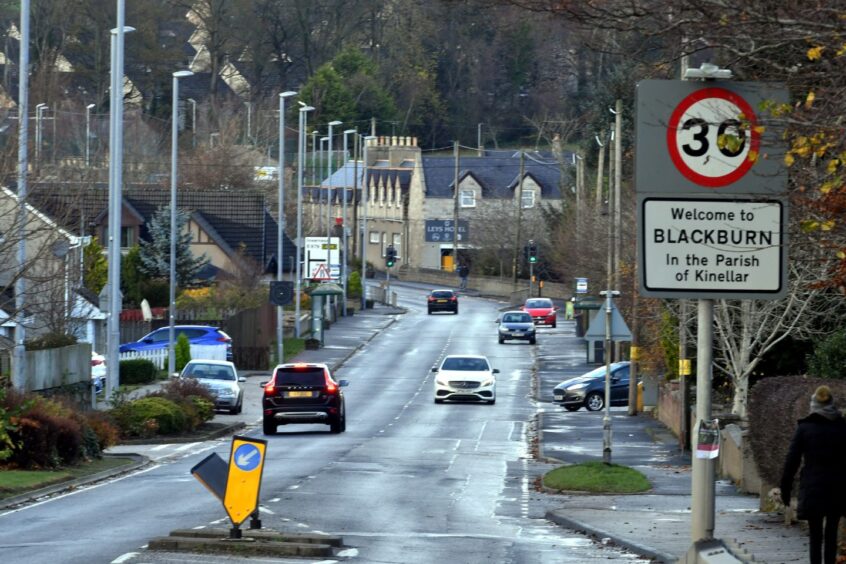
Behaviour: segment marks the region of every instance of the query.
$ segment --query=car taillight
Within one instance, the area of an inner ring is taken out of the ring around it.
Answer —
[[[457,297],[456,296],[452,296],[450,299],[450,301],[457,301]]]
[[[435,301],[435,298],[431,296],[429,296],[428,299],[429,302]]]
[[[217,338],[218,343],[219,342],[230,342],[231,340],[231,338],[221,336]]]
[[[327,378],[325,387],[327,394],[333,394],[337,393],[338,389],[337,385],[333,382]]]
[[[275,386],[272,380],[265,385],[264,390],[265,395],[273,395],[275,392]]]

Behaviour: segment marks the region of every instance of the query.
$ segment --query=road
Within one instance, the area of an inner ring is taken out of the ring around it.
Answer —
[[[463,296],[460,315],[426,315],[424,286],[394,285],[400,304],[410,310],[348,361],[336,375],[352,382],[347,389],[347,433],[331,435],[327,426],[288,425],[269,439],[261,496],[263,525],[271,529],[326,532],[343,536],[347,549],[341,557],[362,562],[519,562],[523,563],[584,562],[633,557],[556,526],[543,519],[546,509],[556,506],[555,497],[535,491],[534,480],[550,467],[532,459],[530,428],[538,408],[531,396],[535,347],[519,341],[498,345],[495,336],[497,311],[507,304]],[[221,505],[189,475],[189,469],[212,450],[227,458],[229,440],[155,448],[168,453],[149,469],[133,475],[0,514],[0,560],[8,562],[194,562],[233,561],[143,552],[147,540],[178,528],[227,527]],[[445,355],[454,353],[485,354],[499,371],[496,405],[433,404],[431,368]],[[262,436],[259,429],[251,426],[245,434]]]

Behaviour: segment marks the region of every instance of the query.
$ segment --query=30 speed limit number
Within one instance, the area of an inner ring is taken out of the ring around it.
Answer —
[[[734,183],[747,173],[757,159],[760,143],[755,114],[750,105],[741,96],[722,88],[714,87],[697,90],[686,97],[675,109],[670,118],[667,130],[667,143],[671,159],[680,173],[693,183],[715,189]]]

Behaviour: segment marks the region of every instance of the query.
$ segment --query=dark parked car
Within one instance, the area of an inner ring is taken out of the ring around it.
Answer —
[[[435,289],[437,290],[432,290],[427,299],[427,308],[428,314],[438,311],[450,311],[454,314],[458,314],[458,299],[457,295],[454,291],[446,289]]]
[[[501,344],[508,340],[528,340],[530,344],[536,344],[536,331],[534,323],[530,314],[523,311],[507,311],[502,314],[498,320],[498,342]]]
[[[293,363],[278,365],[274,370],[272,379],[261,384],[264,388],[262,403],[263,415],[263,432],[267,435],[276,434],[278,425],[293,423],[317,423],[328,424],[332,433],[342,433],[345,429],[345,400],[341,388],[349,384],[347,380],[334,381],[327,365],[315,363]]]
[[[554,402],[562,405],[569,411],[576,411],[583,406],[590,411],[597,411],[605,408],[605,386],[606,366],[603,365],[583,375],[563,381],[554,388],[553,396]],[[629,372],[630,368],[628,360],[611,364],[611,384],[610,394],[612,406],[628,406]]]
[[[231,338],[217,327],[198,325],[174,325],[176,340],[182,334],[186,335],[190,344],[205,345],[226,345],[226,360],[232,361],[232,347]],[[137,341],[123,344],[119,348],[120,352],[152,350],[167,348],[169,343],[169,327],[162,327],[146,335]]]

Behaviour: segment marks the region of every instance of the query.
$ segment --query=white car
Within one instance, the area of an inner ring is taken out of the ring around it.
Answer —
[[[498,369],[491,367],[487,357],[478,355],[450,355],[445,357],[439,367],[433,367],[432,372],[436,373],[434,381],[434,403],[441,403],[446,400],[460,400],[479,401],[494,404],[496,400],[496,374],[500,373]]]
[[[231,361],[211,360],[198,360],[189,360],[178,377],[195,379],[209,389],[214,397],[216,409],[226,409],[232,414],[241,413],[243,405],[243,390],[238,382],[246,382],[245,377],[239,377],[235,366]]]

